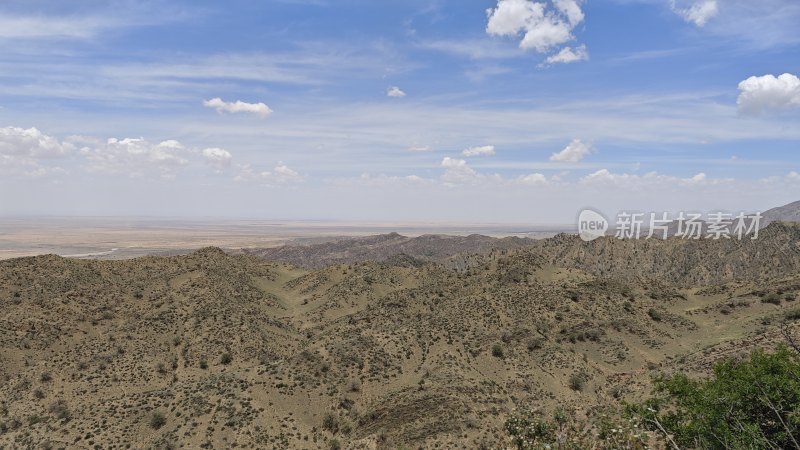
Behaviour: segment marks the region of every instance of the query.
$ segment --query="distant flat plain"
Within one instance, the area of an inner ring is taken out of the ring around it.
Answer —
[[[216,246],[227,249],[273,247],[283,245],[302,245],[346,237],[354,237],[395,232],[411,237],[426,234],[440,234],[457,235],[480,234],[495,237],[513,236],[545,239],[561,232],[572,232],[570,225],[422,223],[307,221],[291,221],[252,219],[190,219],[98,217],[0,217],[0,259],[47,254],[56,254],[68,257],[106,259],[123,259],[147,255],[164,255],[184,253],[207,246]]]

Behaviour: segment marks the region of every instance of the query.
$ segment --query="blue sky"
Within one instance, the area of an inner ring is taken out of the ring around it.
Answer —
[[[800,3],[793,0],[548,0],[352,1],[342,0],[78,2],[10,1],[0,4],[0,214],[196,216],[391,221],[570,223],[579,208],[659,210],[758,210],[800,199],[800,31]]]

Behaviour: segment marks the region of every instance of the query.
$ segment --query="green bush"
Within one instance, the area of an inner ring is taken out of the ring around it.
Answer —
[[[569,378],[569,386],[573,391],[581,392],[584,388],[587,381],[588,375],[584,372],[576,372],[571,374]]]
[[[780,305],[782,301],[780,296],[776,293],[772,293],[761,299],[762,303],[766,303],[776,305]]]
[[[661,312],[654,308],[650,308],[648,311],[648,314],[652,320],[658,322],[662,321],[663,317],[661,313]]]
[[[230,353],[223,353],[220,358],[220,360],[221,364],[226,365],[230,364],[231,363],[233,359]]]
[[[150,427],[154,429],[158,429],[162,427],[166,424],[166,418],[164,414],[160,412],[155,412],[150,416],[149,423]]]
[[[501,344],[497,343],[492,348],[492,355],[495,357],[499,358],[503,358],[504,356],[504,352],[503,348]]]
[[[800,438],[800,355],[785,347],[781,347],[773,354],[757,350],[743,361],[727,360],[716,364],[712,378],[696,380],[682,374],[655,379],[655,396],[644,404],[629,408],[632,412],[642,417],[652,430],[668,433],[680,448],[727,449],[776,448],[800,448],[797,442]]]
[[[785,313],[785,318],[792,321],[796,320],[800,320],[800,308],[792,310],[791,310]]]

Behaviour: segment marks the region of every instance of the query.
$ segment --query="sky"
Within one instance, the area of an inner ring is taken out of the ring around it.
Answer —
[[[515,223],[571,223],[582,207],[606,211],[759,211],[800,199],[800,2],[793,0],[450,0],[97,1],[6,0],[0,4],[0,216],[126,216],[418,222]]]

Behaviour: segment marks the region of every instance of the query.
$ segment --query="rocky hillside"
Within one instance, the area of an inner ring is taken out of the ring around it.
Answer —
[[[762,225],[766,226],[773,222],[781,221],[784,222],[800,222],[800,200],[780,207],[773,208],[763,213]]]
[[[289,245],[272,248],[244,249],[232,253],[257,256],[267,260],[286,262],[300,267],[311,268],[319,268],[334,264],[347,264],[365,261],[385,261],[395,258],[403,259],[411,263],[441,260],[460,253],[486,253],[494,249],[513,249],[523,247],[536,241],[532,239],[511,237],[501,239],[475,234],[467,236],[433,235],[425,235],[417,237],[406,237],[394,232],[388,234],[354,238],[347,238],[319,244],[305,245]]]
[[[72,260],[49,255],[0,262],[0,448],[241,448],[294,449],[501,448],[509,444],[502,425],[514,409],[531,407],[551,412],[557,407],[575,417],[592,416],[648,392],[650,376],[667,369],[706,373],[716,358],[779,342],[783,323],[797,330],[800,282],[797,227],[773,224],[758,242],[624,242],[608,239],[587,243],[565,235],[517,250],[490,250],[472,256],[460,255],[443,263],[411,264],[407,258],[336,265],[313,270],[208,248],[189,255],[114,261]]]

